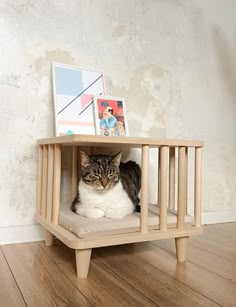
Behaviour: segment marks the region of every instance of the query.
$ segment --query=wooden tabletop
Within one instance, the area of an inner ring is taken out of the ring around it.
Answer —
[[[54,137],[50,138],[40,139],[36,143],[40,145],[47,144],[60,144],[65,145],[96,146],[105,146],[109,145],[119,146],[128,145],[132,147],[140,147],[143,145],[148,145],[152,147],[167,146],[176,146],[199,147],[203,147],[203,141],[197,140],[187,140],[167,139],[136,137],[113,137],[109,136],[109,137],[104,136],[92,135],[85,135],[73,134],[75,135],[70,135]]]

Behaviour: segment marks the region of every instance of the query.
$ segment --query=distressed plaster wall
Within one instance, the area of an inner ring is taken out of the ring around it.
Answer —
[[[117,96],[125,96],[127,103],[130,135],[138,136],[201,139],[205,141],[203,168],[203,211],[235,210],[236,190],[236,69],[236,20],[234,15],[236,4],[234,0],[221,1],[217,0],[128,0],[50,0],[2,0],[0,4],[0,97],[1,101],[0,124],[1,141],[0,160],[0,226],[27,225],[35,223],[34,218],[36,199],[36,178],[37,170],[36,139],[52,136],[54,132],[52,95],[50,73],[50,62],[54,61],[103,70],[106,76],[107,93]]]

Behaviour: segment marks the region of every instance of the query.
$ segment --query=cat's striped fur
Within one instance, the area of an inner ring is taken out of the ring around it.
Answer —
[[[139,165],[133,161],[129,161],[125,163],[120,162],[121,156],[121,152],[115,156],[107,155],[93,155],[89,156],[85,153],[81,151],[81,179],[79,183],[78,192],[71,206],[73,212],[77,213],[77,214],[95,218],[104,216],[111,218],[118,218],[129,214],[136,210],[139,211],[139,202],[140,200],[138,196],[140,190],[141,180],[141,171]]]

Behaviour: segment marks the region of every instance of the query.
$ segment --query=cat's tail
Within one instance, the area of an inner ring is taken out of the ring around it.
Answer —
[[[80,199],[79,196],[79,192],[78,192],[71,204],[71,208],[72,212],[76,213],[77,206],[77,202],[78,203]]]

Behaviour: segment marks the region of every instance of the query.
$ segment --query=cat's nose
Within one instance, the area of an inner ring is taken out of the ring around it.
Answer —
[[[101,181],[102,186],[105,188],[108,184],[108,179],[106,178],[102,178]]]

